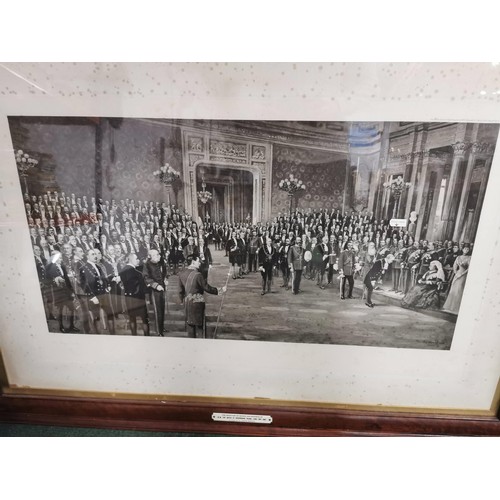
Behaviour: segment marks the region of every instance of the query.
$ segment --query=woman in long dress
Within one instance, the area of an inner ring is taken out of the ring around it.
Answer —
[[[462,250],[463,254],[457,257],[453,265],[453,271],[454,273],[449,293],[444,305],[442,309],[453,313],[458,314],[464,289],[471,257],[469,254],[470,249],[468,246],[464,246]]]
[[[408,292],[404,297],[401,302],[402,307],[413,309],[434,309],[436,310],[441,308],[440,291],[441,284],[444,282],[445,278],[441,263],[436,260],[430,262],[429,269]]]

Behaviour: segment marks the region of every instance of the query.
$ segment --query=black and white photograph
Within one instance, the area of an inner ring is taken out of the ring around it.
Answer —
[[[470,269],[474,273],[475,240],[500,125],[472,122],[405,122],[263,121],[97,117],[9,116],[9,124],[40,291],[49,332],[76,335],[126,335],[445,350],[450,350]]]

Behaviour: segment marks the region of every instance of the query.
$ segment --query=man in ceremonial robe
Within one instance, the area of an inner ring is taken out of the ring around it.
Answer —
[[[179,273],[179,296],[185,307],[185,317],[188,337],[192,338],[196,338],[197,328],[201,329],[203,338],[206,338],[205,301],[204,293],[206,292],[211,294],[218,295],[226,292],[226,286],[220,288],[216,288],[208,284],[199,270],[201,264],[199,254],[188,256],[187,261],[188,267],[183,270]]]

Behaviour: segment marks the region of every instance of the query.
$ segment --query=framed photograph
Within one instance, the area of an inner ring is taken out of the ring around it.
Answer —
[[[102,425],[243,434],[499,434],[498,399],[500,344],[498,338],[498,200],[494,188],[500,181],[497,147],[500,124],[495,79],[499,70],[494,64],[384,64],[380,63],[228,64],[23,63],[2,65],[0,102],[3,175],[0,242],[3,256],[0,344],[4,370],[0,415],[3,420]],[[473,93],[470,76],[482,71],[482,91]]]

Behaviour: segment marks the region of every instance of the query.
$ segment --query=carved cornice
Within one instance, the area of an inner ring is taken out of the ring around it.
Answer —
[[[247,121],[192,120],[165,120],[165,122],[198,130],[208,132],[213,132],[223,134],[229,134],[233,136],[239,136],[255,140],[315,148],[344,153],[349,153],[349,146],[347,133],[342,130],[336,130],[322,129],[318,131],[314,131],[304,130],[299,128],[295,129],[285,122]]]
[[[209,148],[210,155],[215,155],[224,157],[229,158],[247,158],[247,145],[213,139],[211,138]]]
[[[246,159],[232,158],[225,157],[219,156],[210,156],[210,161],[212,161],[222,163],[229,163],[245,165],[249,165],[249,164]]]
[[[458,142],[450,145],[453,150],[453,155],[464,155],[468,152],[472,152],[474,154],[479,154],[492,155],[495,149],[495,144],[484,142]],[[389,153],[388,158],[390,160],[403,160],[407,163],[411,163],[416,159],[430,158],[439,159],[445,159],[451,157],[451,152],[434,152],[431,150],[422,150],[413,152],[400,154],[395,154]]]

